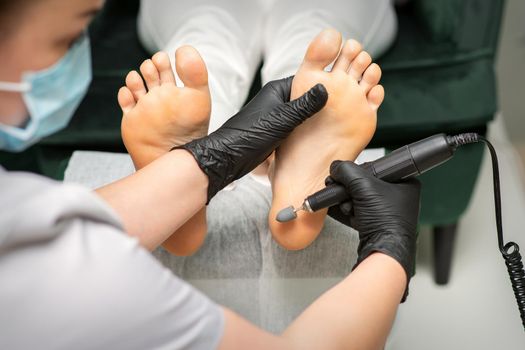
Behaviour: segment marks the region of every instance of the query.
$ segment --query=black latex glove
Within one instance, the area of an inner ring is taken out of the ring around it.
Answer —
[[[408,292],[408,282],[414,274],[416,251],[417,228],[420,205],[420,184],[418,180],[414,179],[394,184],[383,181],[375,177],[368,171],[351,162],[334,161],[330,169],[330,176],[327,180],[328,184],[335,182],[344,185],[351,199],[351,203],[344,203],[329,209],[329,215],[340,222],[357,230],[359,234],[358,260],[354,268],[370,255],[375,252],[380,252],[390,256],[401,264],[407,275],[407,288],[402,301],[406,299]]]
[[[292,82],[293,77],[269,82],[261,90],[249,103],[217,130],[206,137],[192,141],[187,144],[177,148],[184,148],[193,155],[199,166],[207,175],[209,179],[208,192],[208,203],[216,193],[235,180],[250,172],[267,158],[292,131],[297,126],[305,120],[322,109],[326,103],[328,94],[324,87],[319,83],[298,99],[289,102]]]

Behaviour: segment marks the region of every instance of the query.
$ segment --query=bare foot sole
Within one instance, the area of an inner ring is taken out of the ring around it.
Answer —
[[[206,67],[198,52],[190,46],[183,46],[176,51],[176,70],[185,87],[176,87],[175,78],[168,55],[163,52],[156,53],[151,60],[144,61],[140,68],[141,75],[135,71],[130,72],[126,78],[126,86],[119,89],[118,100],[123,113],[121,129],[123,140],[137,170],[143,167],[169,151],[174,147],[207,135],[211,106]],[[203,243],[207,232],[206,213],[205,207],[182,226],[169,238],[163,244],[164,248],[175,255],[190,255],[197,251]]]
[[[326,106],[317,114],[298,127],[282,144],[276,152],[275,159],[270,171],[272,182],[273,199],[269,217],[269,226],[275,240],[285,248],[293,250],[303,249],[313,242],[322,229],[327,209],[314,213],[299,212],[296,220],[285,223],[276,222],[276,215],[282,209],[291,205],[298,208],[307,196],[323,188],[325,179],[328,175],[331,162],[338,159],[354,160],[369,142],[375,132],[377,111],[384,98],[384,89],[378,84],[381,74],[378,64],[371,64],[371,58],[355,40],[348,40],[341,49],[341,34],[334,30],[325,30],[318,35],[309,46],[303,62],[293,81],[291,98],[297,98],[317,83],[322,83],[328,90],[329,98]],[[332,71],[327,72],[323,69],[335,60]]]

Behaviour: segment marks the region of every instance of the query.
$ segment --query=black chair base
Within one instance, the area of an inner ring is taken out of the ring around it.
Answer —
[[[445,285],[449,282],[452,259],[455,240],[457,229],[457,222],[449,225],[436,226],[433,230],[433,245],[434,279],[437,285]]]

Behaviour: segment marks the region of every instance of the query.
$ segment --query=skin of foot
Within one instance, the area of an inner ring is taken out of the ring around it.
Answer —
[[[322,83],[328,90],[329,98],[326,106],[317,114],[295,129],[276,151],[275,159],[270,168],[273,197],[269,218],[269,226],[275,240],[283,247],[292,250],[303,249],[313,242],[322,229],[328,210],[321,210],[314,213],[299,211],[297,219],[287,223],[279,223],[275,218],[280,210],[291,205],[298,208],[307,196],[323,188],[325,180],[329,173],[329,167],[333,160],[354,160],[370,141],[375,131],[377,118],[377,111],[384,98],[384,89],[379,83],[381,71],[377,64],[372,64],[370,55],[364,51],[356,40],[348,40],[342,45],[342,35],[331,28],[321,32],[309,45],[303,62],[293,80],[291,99],[297,98],[317,83]],[[324,70],[333,62],[331,71]]]
[[[137,170],[142,168],[175,147],[207,135],[211,108],[211,103],[206,66],[200,55],[192,46],[182,46],[175,53],[176,70],[179,77],[184,84],[184,87],[177,87],[169,56],[163,52],[156,53],[150,60],[144,61],[140,68],[141,75],[135,71],[131,71],[126,78],[126,86],[119,90],[118,101],[123,113],[121,132],[123,140]],[[186,256],[195,253],[203,243],[207,232],[206,211],[204,207],[164,242],[163,247],[171,253],[180,256]]]

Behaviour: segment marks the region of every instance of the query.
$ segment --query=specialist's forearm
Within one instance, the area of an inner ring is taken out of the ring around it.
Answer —
[[[282,333],[285,338],[293,339],[298,348],[305,349],[383,349],[387,337],[389,333],[399,304],[406,286],[406,273],[398,262],[385,254],[375,253],[366,259],[346,278],[319,298],[309,307]]]
[[[141,244],[147,249],[152,250],[156,248],[200,209],[205,205],[207,197],[208,178],[200,169],[192,155],[183,150],[176,150],[166,154],[134,174],[123,179],[98,189],[96,191],[117,213],[122,220],[127,233],[138,238]]]
[[[301,314],[285,331],[281,336],[275,336],[256,327],[229,310],[225,310],[226,326],[219,349],[277,349],[297,350],[312,349],[383,349],[388,334],[390,330],[400,301],[406,286],[406,274],[401,265],[390,257],[381,253],[375,253],[368,257],[347,277],[320,297]]]

